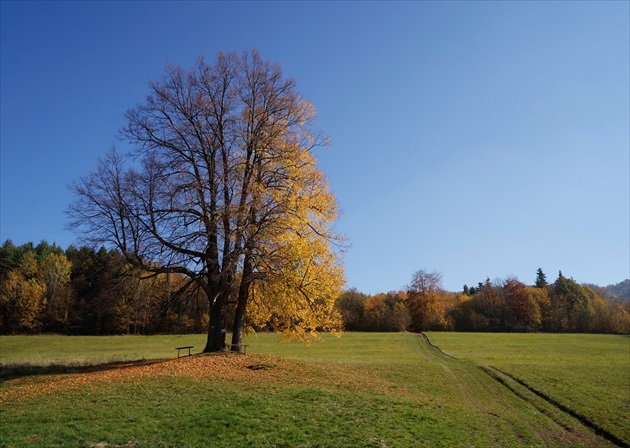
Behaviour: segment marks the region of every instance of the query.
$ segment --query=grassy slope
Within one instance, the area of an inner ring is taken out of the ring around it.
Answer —
[[[509,373],[565,406],[584,416],[630,445],[630,338],[626,336],[606,335],[560,334],[427,333],[432,342],[446,352],[458,358],[469,360],[479,364],[493,366]]]
[[[418,447],[459,446],[607,446],[599,438],[570,422],[559,425],[505,389],[471,363],[446,358],[412,334],[360,334],[347,333],[341,339],[326,335],[323,342],[308,346],[278,343],[274,335],[248,336],[249,356],[231,355],[197,356],[131,368],[84,374],[27,377],[5,381],[0,388],[0,446],[12,447],[25,446],[226,446]],[[128,352],[143,358],[162,357],[163,344],[172,357],[175,345],[189,345],[182,340],[119,338],[94,338],[65,340],[74,350],[58,356],[52,352],[53,345],[45,337],[32,343],[40,347],[22,345],[24,359],[33,362],[32,352],[47,351],[52,358],[60,359],[93,360],[102,345],[112,347],[112,357],[127,356],[113,346],[134,346]],[[3,364],[7,361],[5,354],[21,350],[15,345],[26,343],[17,339],[1,338]],[[203,345],[203,336],[190,336],[193,345]]]
[[[199,353],[205,346],[205,335],[169,335],[147,336],[104,336],[100,337],[86,336],[74,336],[44,335],[42,336],[0,336],[0,364],[6,365],[14,363],[36,365],[87,363],[93,364],[107,362],[162,358],[170,358],[178,354],[174,347],[193,345]]]

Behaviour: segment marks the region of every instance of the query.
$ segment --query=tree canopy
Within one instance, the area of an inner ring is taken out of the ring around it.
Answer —
[[[184,275],[206,296],[209,306],[208,340],[205,352],[223,349],[228,304],[236,302],[235,335],[241,335],[251,286],[255,283],[270,289],[272,285],[283,284],[284,292],[264,295],[265,306],[287,313],[300,311],[297,321],[305,322],[308,314],[332,319],[332,305],[343,283],[343,270],[337,248],[343,239],[332,230],[337,214],[335,198],[328,190],[327,179],[317,167],[313,148],[327,144],[328,139],[314,129],[315,111],[310,102],[298,95],[294,81],[283,77],[280,67],[262,59],[258,52],[219,53],[214,64],[209,64],[201,57],[190,71],[177,66],[168,66],[162,80],[151,83],[146,100],[128,111],[121,135],[132,147],[133,164],[113,149],[99,163],[96,170],[73,184],[76,200],[70,207],[71,227],[93,244],[104,244],[119,250],[130,264],[152,274],[175,273]],[[274,306],[273,300],[305,301],[300,307]],[[308,288],[313,283],[327,284],[328,288]]]

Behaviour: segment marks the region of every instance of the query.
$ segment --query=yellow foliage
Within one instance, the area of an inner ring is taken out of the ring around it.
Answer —
[[[283,336],[302,340],[306,340],[320,331],[340,331],[342,327],[341,317],[334,307],[335,301],[340,294],[344,284],[343,269],[335,252],[320,238],[302,238],[296,234],[287,232],[272,249],[274,253],[271,264],[263,267],[260,278],[253,283],[250,306],[248,310],[248,318],[255,325],[262,326],[268,324]]]
[[[317,167],[314,157],[302,142],[290,141],[274,147],[273,157],[269,156],[259,175],[261,179],[268,179],[269,183],[261,182],[255,196],[255,205],[259,215],[267,217],[266,225],[254,229],[258,243],[254,250],[256,273],[252,286],[247,314],[249,321],[255,326],[269,326],[283,337],[306,341],[316,336],[318,331],[338,332],[342,327],[342,320],[334,305],[344,285],[344,273],[339,251],[335,247],[343,242],[342,238],[332,231],[332,225],[337,216],[337,206],[333,194],[328,191],[327,179]]]
[[[22,257],[19,264],[18,269],[19,273],[26,279],[32,279],[34,278],[41,279],[41,272],[40,266],[33,251],[27,251]]]
[[[10,332],[28,331],[34,329],[39,322],[39,317],[46,302],[44,294],[46,290],[45,284],[40,280],[36,278],[28,278],[19,271],[12,271],[7,274],[6,280],[3,283],[0,293],[0,307],[7,310],[7,321],[1,323]]]

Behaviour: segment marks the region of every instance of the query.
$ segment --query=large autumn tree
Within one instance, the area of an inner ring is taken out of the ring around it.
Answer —
[[[255,284],[275,292],[263,298],[268,309],[290,309],[282,301],[296,299],[316,314],[332,307],[334,290],[341,286],[343,276],[337,252],[332,247],[340,238],[331,230],[336,214],[336,205],[312,153],[313,148],[327,143],[327,139],[313,129],[315,112],[310,102],[298,95],[294,81],[283,77],[280,67],[262,59],[258,52],[219,53],[213,65],[200,58],[191,70],[169,65],[161,81],[152,83],[145,101],[128,111],[121,135],[132,147],[132,164],[112,149],[100,162],[96,170],[74,184],[76,199],[70,207],[71,225],[93,243],[110,245],[121,251],[129,263],[153,274],[174,273],[186,275],[207,297],[210,315],[206,353],[223,349],[225,321],[234,318],[236,342],[240,342],[250,292]],[[236,316],[225,316],[229,301],[237,301]],[[319,283],[327,287],[320,296],[317,289],[306,286]],[[305,321],[305,316],[296,316],[295,322]],[[323,300],[331,306],[315,306]],[[306,240],[311,248],[299,247]]]

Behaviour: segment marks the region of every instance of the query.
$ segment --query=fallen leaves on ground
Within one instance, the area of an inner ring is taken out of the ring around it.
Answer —
[[[282,358],[259,355],[228,355],[224,353],[217,353],[185,357],[142,365],[110,369],[97,372],[24,377],[3,382],[0,391],[0,406],[45,394],[53,394],[83,387],[97,387],[103,383],[119,383],[127,381],[141,381],[145,379],[161,377],[184,378],[207,382],[232,382],[240,384],[294,384],[307,385],[311,384],[321,386],[323,382],[332,387],[364,388],[366,382],[378,381],[368,375],[361,381],[357,381],[357,372],[340,367],[321,366],[293,361]],[[380,389],[379,384],[374,385]]]

